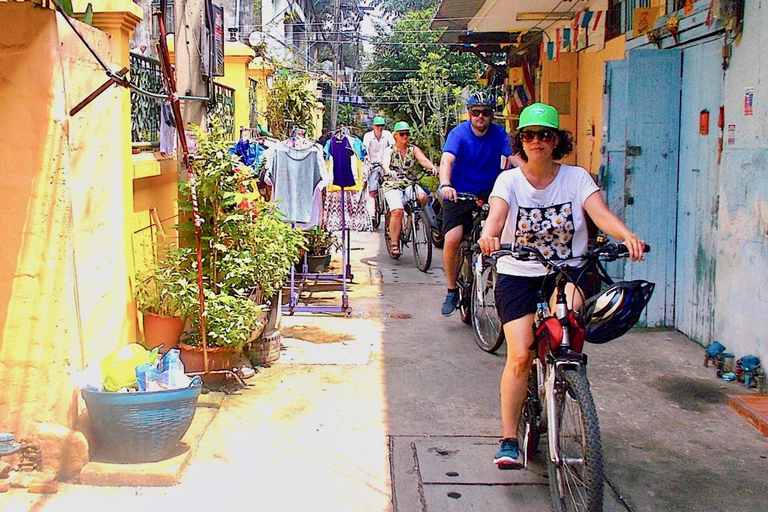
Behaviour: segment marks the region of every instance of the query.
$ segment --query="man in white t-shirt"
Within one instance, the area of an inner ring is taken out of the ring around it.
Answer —
[[[383,164],[384,155],[387,149],[394,147],[395,143],[392,133],[388,130],[384,130],[385,122],[384,117],[376,116],[373,120],[373,129],[363,135],[363,144],[367,151],[368,159],[370,164],[377,163]],[[379,172],[378,168],[371,167],[368,177],[368,184],[369,196],[373,198],[376,197],[379,184]]]

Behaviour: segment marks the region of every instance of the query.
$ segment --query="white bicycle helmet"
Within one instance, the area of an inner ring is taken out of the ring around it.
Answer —
[[[616,283],[604,291],[588,299],[582,307],[586,333],[585,337],[587,341],[598,344],[605,343],[623,335],[637,323],[643,310],[652,296],[655,284],[641,280]]]

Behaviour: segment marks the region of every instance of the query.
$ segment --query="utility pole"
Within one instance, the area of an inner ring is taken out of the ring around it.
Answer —
[[[331,125],[330,129],[333,134],[336,130],[338,115],[338,95],[339,65],[341,57],[341,45],[340,26],[341,0],[334,0],[334,40],[333,45],[334,49],[333,53],[332,86],[331,111],[330,119]]]
[[[174,47],[178,95],[198,97],[204,97],[208,96],[206,85],[202,77],[202,66],[200,54],[201,49],[202,17],[201,13],[205,12],[206,6],[205,0],[176,0],[175,5],[175,24]],[[185,125],[193,123],[203,127],[206,114],[206,102],[200,101],[182,100],[182,115]]]

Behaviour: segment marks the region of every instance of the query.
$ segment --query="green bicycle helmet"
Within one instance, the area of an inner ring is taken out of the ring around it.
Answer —
[[[403,121],[398,121],[394,126],[393,131],[395,132],[406,131],[410,131],[411,129],[410,125],[407,122]]]
[[[373,125],[382,125],[382,126],[386,124],[385,118],[381,116],[377,116],[373,118]]]
[[[541,103],[535,103],[523,109],[520,115],[518,129],[521,129],[530,126],[541,126],[550,128],[559,129],[559,115],[556,109],[552,106]]]

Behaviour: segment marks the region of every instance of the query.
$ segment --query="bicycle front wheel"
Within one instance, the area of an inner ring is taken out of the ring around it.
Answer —
[[[423,272],[427,272],[430,268],[432,257],[432,246],[430,238],[430,234],[429,221],[425,212],[419,211],[412,214],[412,238],[414,258],[418,269]]]
[[[494,293],[497,274],[494,266],[487,266],[483,270],[479,279],[474,279],[471,286],[472,314],[472,323],[477,344],[483,350],[490,353],[497,352],[504,340],[502,325],[496,309]],[[476,264],[480,264],[479,260]]]
[[[381,211],[382,209],[380,205],[380,198],[378,192],[377,195],[373,198],[374,202],[374,209],[372,217],[372,225],[373,229],[378,229],[380,225],[382,212]]]
[[[460,250],[460,265],[457,280],[459,296],[459,300],[458,307],[461,319],[465,324],[471,324],[472,320],[472,314],[471,309],[472,303],[471,299],[473,275],[471,258],[473,253],[463,241]]]
[[[604,481],[601,438],[597,414],[588,381],[584,373],[573,370],[558,370],[555,393],[556,407],[556,418],[549,418],[550,423],[556,422],[557,433],[556,446],[549,446],[550,450],[556,450],[560,461],[559,465],[552,462],[552,452],[548,460],[550,491],[554,512],[602,512]]]

